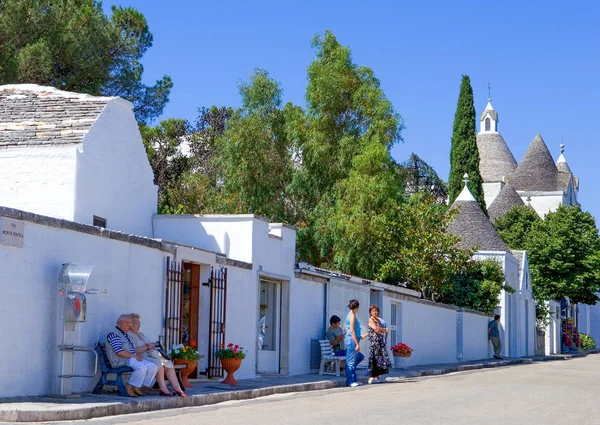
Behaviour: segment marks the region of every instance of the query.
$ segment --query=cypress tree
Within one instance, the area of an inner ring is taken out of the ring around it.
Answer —
[[[463,187],[463,177],[466,172],[469,176],[469,189],[483,211],[487,214],[482,183],[484,183],[479,170],[479,155],[476,138],[476,116],[472,89],[469,76],[463,75],[454,121],[451,145],[450,160],[451,165],[448,185],[450,205],[457,198]]]

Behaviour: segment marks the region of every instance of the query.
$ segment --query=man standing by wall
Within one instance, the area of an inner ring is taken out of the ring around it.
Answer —
[[[493,357],[497,359],[503,359],[500,355],[502,347],[502,344],[500,339],[499,324],[500,319],[501,315],[495,315],[493,320],[488,323],[488,337],[492,344],[494,351]]]

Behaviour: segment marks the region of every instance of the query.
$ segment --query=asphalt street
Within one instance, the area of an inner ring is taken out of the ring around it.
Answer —
[[[599,403],[600,399],[600,355],[590,355],[585,358],[452,374],[444,376],[349,388],[272,396],[246,401],[221,403],[217,405],[145,413],[77,422],[92,425],[116,424],[171,425],[209,424],[214,425],[256,425],[275,424],[306,425],[329,424],[446,424],[477,425],[486,424],[503,425],[533,424],[547,425],[572,423],[600,425]]]

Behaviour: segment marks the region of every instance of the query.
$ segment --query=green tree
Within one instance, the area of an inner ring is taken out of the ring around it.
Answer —
[[[450,279],[450,283],[438,301],[460,307],[477,310],[492,315],[498,303],[500,294],[504,290],[511,293],[515,292],[513,288],[505,284],[505,275],[499,262],[493,259],[488,259],[480,261],[471,260],[465,269]]]
[[[138,122],[147,122],[161,114],[168,100],[172,84],[170,77],[165,76],[152,87],[142,84],[143,67],[140,62],[142,56],[152,44],[153,39],[144,16],[138,11],[132,8],[113,7],[110,19],[105,15],[100,0],[2,0],[0,4],[0,84],[23,83],[33,83],[52,86],[60,89],[97,95],[120,96],[132,102]]]
[[[182,152],[180,148],[183,141],[188,137],[189,131],[189,125],[185,120],[179,119],[169,119],[160,122],[160,124],[154,127],[149,127],[145,125],[140,125],[140,130],[149,161],[154,173],[154,183],[159,186],[158,209],[160,213],[170,213],[178,209],[178,204],[173,204],[169,197],[169,191],[178,185],[181,177],[189,169],[188,159]]]
[[[328,31],[313,38],[313,46],[316,50],[316,57],[308,68],[307,105],[305,125],[296,137],[300,142],[299,150],[301,166],[294,175],[290,189],[291,195],[300,212],[300,222],[298,236],[298,249],[301,257],[315,264],[341,265],[354,263],[348,257],[343,259],[334,250],[345,243],[338,238],[347,238],[353,222],[363,213],[366,217],[370,214],[367,209],[352,211],[352,199],[361,198],[383,199],[383,193],[404,191],[401,187],[392,189],[387,186],[389,182],[401,180],[386,176],[382,179],[387,183],[377,186],[360,186],[359,179],[374,177],[368,169],[381,175],[391,171],[391,161],[389,151],[393,145],[401,140],[402,120],[386,97],[371,69],[354,63],[349,48],[341,45],[332,32]],[[367,187],[384,190],[380,193],[358,194],[359,189],[366,192]],[[380,204],[374,202],[372,213],[378,215]],[[335,210],[336,222],[325,225]],[[356,244],[364,249],[366,242],[357,240]],[[345,248],[346,253],[357,249]],[[353,195],[344,198],[348,192]]]
[[[404,180],[407,192],[411,194],[418,193],[428,193],[435,199],[437,203],[446,203],[448,196],[448,189],[446,183],[440,179],[434,169],[418,156],[413,153],[408,160],[404,162],[398,167],[398,171]]]
[[[497,231],[507,245],[512,249],[523,250],[527,250],[527,242],[532,228],[534,224],[542,221],[536,212],[529,206],[520,205],[514,207],[503,216],[496,220],[495,225]]]
[[[314,227],[319,230],[315,233],[315,240],[318,246],[322,248],[322,266],[332,268],[363,277],[373,279],[389,255],[389,245],[385,242],[390,236],[390,224],[397,223],[398,206],[403,202],[404,195],[402,182],[395,170],[386,147],[377,143],[366,145],[363,151],[355,156],[349,176],[336,184],[332,193],[332,203],[322,202],[316,208]]]
[[[286,190],[291,181],[293,168],[291,143],[286,132],[286,116],[293,113],[295,108],[290,104],[281,110],[282,98],[282,90],[280,84],[271,78],[266,71],[259,69],[250,76],[250,80],[239,85],[242,99],[242,107],[233,114],[222,137],[218,139],[218,164],[223,182],[223,201],[228,212],[233,213],[246,213],[251,212],[278,221],[287,221],[286,204]]]
[[[537,301],[568,297],[575,303],[595,304],[599,299],[596,294],[600,289],[600,239],[594,218],[589,212],[583,212],[579,207],[561,205],[556,211],[548,213],[543,220],[534,223],[526,243],[532,274],[532,288]]]
[[[390,251],[391,255],[381,268],[377,277],[385,282],[395,284],[405,284],[410,288],[420,291],[425,298],[435,301],[452,287],[451,279],[465,270],[474,252],[473,250],[463,250],[457,247],[458,238],[445,230],[456,214],[457,210],[448,211],[447,206],[435,203],[434,199],[424,194],[412,195],[408,203],[401,206],[395,222],[391,223],[390,241],[382,240]]]
[[[463,177],[466,172],[469,176],[468,188],[479,204],[483,211],[487,214],[482,183],[484,183],[479,170],[479,155],[476,138],[476,117],[472,89],[469,76],[463,75],[454,121],[450,157],[450,173],[448,185],[450,205],[457,198],[463,187]]]

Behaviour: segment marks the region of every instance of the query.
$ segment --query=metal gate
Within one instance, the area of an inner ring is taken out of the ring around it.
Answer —
[[[211,267],[210,288],[210,311],[209,334],[209,342],[208,377],[223,377],[223,370],[219,360],[215,356],[216,351],[219,349],[220,345],[225,344],[226,299],[227,291],[227,268],[221,268],[217,270]]]
[[[168,256],[166,266],[166,292],[165,317],[164,346],[165,350],[169,351],[173,344],[177,344],[181,343],[181,324],[183,275],[181,263],[173,261]]]

